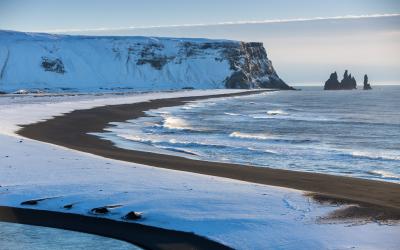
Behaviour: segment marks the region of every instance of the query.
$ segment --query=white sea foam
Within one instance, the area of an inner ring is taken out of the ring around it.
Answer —
[[[225,115],[234,116],[241,116],[241,114],[226,112],[224,112]]]
[[[283,111],[284,110],[277,109],[279,110],[271,110],[267,111],[267,114],[270,115],[288,115],[288,113]]]
[[[129,134],[117,134],[118,137],[128,140],[137,142],[148,143],[154,144],[155,143],[161,142],[162,141],[154,139],[147,137],[142,137],[137,135]]]
[[[249,115],[249,117],[256,119],[280,119],[287,120],[304,121],[308,122],[319,121],[325,122],[332,121],[337,121],[337,119],[328,118],[326,117],[316,116],[296,115],[291,115],[288,113],[281,111],[284,113],[274,112],[279,110],[275,110],[273,111],[268,111],[267,114],[261,114]]]
[[[373,170],[368,172],[371,174],[380,176],[384,178],[391,178],[400,179],[400,175],[389,171],[381,170]]]
[[[351,152],[351,155],[355,157],[361,157],[373,159],[392,160],[396,161],[400,161],[400,155],[395,153],[396,152],[379,152],[361,151],[355,151]]]
[[[270,135],[266,134],[255,134],[245,133],[234,131],[236,132],[233,132],[228,136],[233,137],[245,139],[254,139],[263,140],[272,139],[272,137]]]
[[[163,116],[164,120],[163,123],[163,127],[170,129],[181,130],[191,130],[192,128],[187,121],[181,118],[173,116]]]

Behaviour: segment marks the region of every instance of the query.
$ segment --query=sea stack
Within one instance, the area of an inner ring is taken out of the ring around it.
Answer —
[[[341,85],[341,89],[347,89],[351,90],[352,89],[356,89],[357,87],[356,81],[354,77],[350,74],[349,75],[348,70],[345,70],[345,72],[343,76],[343,78],[340,85]]]
[[[334,72],[333,74],[332,72],[329,78],[325,83],[324,88],[324,90],[332,90],[339,89],[340,85],[339,80],[338,82],[338,77],[337,72]]]
[[[325,90],[348,90],[355,89],[357,88],[357,84],[355,79],[352,75],[348,73],[348,70],[345,70],[343,77],[343,78],[339,83],[337,73],[335,72],[331,74],[329,79],[325,82],[324,89]]]
[[[363,89],[366,90],[371,90],[372,88],[370,84],[368,82],[368,77],[366,73],[364,76]]]

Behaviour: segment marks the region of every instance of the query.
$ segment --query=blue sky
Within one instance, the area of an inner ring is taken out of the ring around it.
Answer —
[[[264,42],[265,47],[279,74],[287,81],[295,85],[307,83],[319,83],[325,80],[331,71],[348,69],[361,79],[363,73],[369,73],[371,81],[379,83],[398,83],[400,79],[400,35],[400,16],[373,16],[377,14],[400,14],[400,0],[302,0],[282,0],[278,1],[258,0],[237,1],[233,0],[205,0],[199,1],[169,0],[138,1],[118,0],[111,1],[99,0],[67,0],[0,0],[0,29],[27,31],[57,32],[76,34],[115,35],[137,35],[222,38],[249,41],[259,41]],[[267,20],[287,20],[292,22],[271,22]],[[327,18],[322,20],[312,20],[317,17]],[[348,14],[358,18],[347,18]],[[335,20],[329,17],[342,17]],[[299,18],[311,20],[300,21]],[[226,22],[233,22],[229,26]],[[151,26],[162,26],[157,28]]]
[[[214,23],[232,21],[295,18],[304,17],[327,16],[356,15],[399,12],[400,6],[400,1],[396,0],[281,0],[248,0],[244,1],[226,0],[203,0],[199,1],[177,0],[152,0],[148,1],[122,0],[84,0],[0,0],[0,28],[27,31],[62,29],[89,29],[103,27],[149,26],[153,25],[207,23]]]

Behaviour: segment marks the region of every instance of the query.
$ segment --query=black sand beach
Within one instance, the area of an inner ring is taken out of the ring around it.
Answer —
[[[115,147],[112,142],[102,139],[87,133],[104,132],[104,128],[110,126],[109,122],[120,122],[145,116],[145,111],[158,108],[182,105],[190,101],[221,97],[244,95],[260,93],[259,91],[232,94],[212,95],[208,96],[161,99],[138,103],[130,104],[104,106],[85,110],[76,110],[72,112],[46,121],[24,126],[18,133],[25,137],[58,145],[77,150],[90,153],[108,158],[143,164],[158,167],[222,177],[256,183],[290,188],[323,194],[342,199],[394,209],[400,211],[400,185],[393,183],[307,172],[302,172],[225,163],[220,163],[188,159],[182,157],[130,150]]]
[[[254,94],[260,91],[232,94],[215,95],[207,96],[163,99],[131,104],[105,106],[84,110],[77,110],[46,121],[24,126],[18,133],[25,137],[109,158],[148,165],[157,167],[227,178],[249,182],[297,189],[322,195],[332,202],[345,200],[347,204],[356,204],[363,207],[363,211],[370,208],[379,213],[387,214],[389,218],[400,218],[400,185],[393,183],[315,173],[310,173],[224,163],[201,161],[174,156],[123,149],[114,146],[112,142],[101,139],[87,133],[103,132],[104,128],[110,126],[109,122],[120,122],[144,116],[146,110],[181,105],[190,101],[220,97]],[[144,230],[140,225],[127,226],[128,223],[112,222],[108,220],[97,218],[43,211],[27,210],[16,208],[1,208],[1,220],[18,222],[36,225],[40,223],[33,217],[42,216],[46,218],[52,217],[53,222],[40,224],[47,226],[57,227],[92,233],[124,240],[152,249],[179,249],[179,245],[187,249],[191,243],[196,249],[214,249],[225,247],[206,239],[190,234],[183,233],[184,237],[181,237],[179,232],[148,227]],[[163,244],[165,238],[164,230],[174,239],[179,240]],[[74,225],[73,221],[89,220],[93,227],[79,223]],[[64,215],[72,219],[68,226],[63,226]],[[100,226],[106,226],[110,229],[105,232],[94,228]],[[126,231],[127,227],[135,228],[133,233]],[[25,223],[18,219],[19,215],[23,216]],[[208,244],[217,244],[210,248]],[[146,237],[141,234],[151,235]]]

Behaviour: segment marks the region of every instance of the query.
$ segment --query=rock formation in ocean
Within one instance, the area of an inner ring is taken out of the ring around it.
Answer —
[[[340,84],[341,89],[349,89],[347,90],[355,89],[357,88],[357,84],[355,79],[352,75],[348,73],[348,70],[345,70],[345,72],[343,76],[343,78]]]
[[[324,90],[334,90],[339,89],[340,85],[340,81],[339,83],[338,78],[337,72],[334,72],[333,74],[332,72],[329,78],[325,83],[324,88]]]
[[[348,90],[355,89],[357,88],[357,84],[355,79],[352,75],[348,73],[348,70],[345,70],[343,77],[343,78],[339,83],[337,73],[335,72],[331,74],[329,79],[325,82],[324,89],[325,90]]]
[[[262,43],[225,40],[138,37],[94,36],[79,36],[57,35],[38,33],[26,33],[7,31],[0,31],[0,91],[10,92],[23,89],[28,90],[54,90],[83,91],[116,90],[130,89],[135,90],[189,89],[234,88],[263,88],[292,89],[279,77],[267,55]]]
[[[372,88],[368,81],[368,77],[366,73],[364,76],[363,87],[364,90],[371,90]]]

